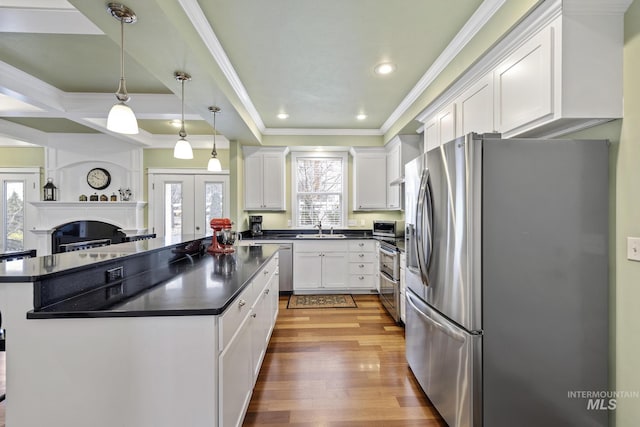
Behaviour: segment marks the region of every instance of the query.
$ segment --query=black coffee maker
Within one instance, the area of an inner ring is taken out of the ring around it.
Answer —
[[[261,236],[262,234],[262,221],[263,217],[260,215],[250,215],[249,218],[249,228],[252,236]]]

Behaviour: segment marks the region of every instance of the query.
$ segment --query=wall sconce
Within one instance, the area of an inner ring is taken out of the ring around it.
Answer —
[[[57,199],[57,188],[53,183],[52,178],[48,178],[46,183],[43,188],[43,200],[46,201],[56,201]]]

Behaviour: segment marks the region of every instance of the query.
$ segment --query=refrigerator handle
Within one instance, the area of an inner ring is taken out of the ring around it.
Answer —
[[[460,342],[465,342],[466,337],[464,333],[460,332],[453,327],[439,322],[434,318],[430,316],[426,313],[420,310],[413,301],[414,297],[407,293],[407,300],[416,313],[421,317],[429,324],[433,327],[439,330],[453,339]]]
[[[418,262],[417,262],[421,275],[423,283],[429,287],[428,269],[430,264],[432,252],[431,207],[431,196],[428,183],[429,179],[429,173],[428,169],[423,169],[421,177],[419,191],[417,199],[416,214],[416,236],[415,240],[416,244]],[[428,217],[425,223],[425,207],[428,207]],[[425,254],[425,246],[425,242],[427,251]]]

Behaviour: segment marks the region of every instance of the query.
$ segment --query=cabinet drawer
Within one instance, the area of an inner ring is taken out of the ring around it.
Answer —
[[[351,252],[349,255],[349,262],[356,263],[361,262],[372,263],[376,261],[376,253],[374,252]]]
[[[364,252],[376,252],[376,240],[349,240],[349,251],[355,252],[359,251]]]
[[[355,275],[367,274],[367,275],[375,273],[377,264],[373,263],[368,263],[362,262],[360,263],[350,263],[349,270],[350,274]]]
[[[251,298],[251,305],[253,305],[258,295],[264,288],[267,284],[270,278],[277,272],[278,268],[278,258],[274,257],[261,271],[257,273],[253,281],[254,292],[255,294],[253,298]]]
[[[348,247],[347,242],[343,241],[336,240],[328,241],[321,241],[313,239],[313,241],[303,241],[305,242],[296,241],[294,244],[294,252],[346,252]]]
[[[255,281],[252,281],[232,303],[221,316],[220,321],[220,351],[223,351],[246,317],[249,313],[256,297],[256,290],[254,287]]]
[[[376,288],[376,274],[351,274],[349,280],[349,286],[353,288],[361,288],[372,289]]]

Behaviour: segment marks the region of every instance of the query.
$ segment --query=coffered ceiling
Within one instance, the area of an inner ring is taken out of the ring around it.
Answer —
[[[218,129],[226,138],[259,145],[263,135],[319,134],[336,135],[382,135],[429,84],[425,76],[442,68],[484,22],[503,4],[504,0],[232,0],[126,0],[122,2],[135,11],[138,21],[125,27],[125,71],[131,106],[138,117],[141,133],[133,136],[116,135],[106,130],[106,116],[115,99],[120,70],[120,24],[106,11],[106,0],[0,0],[0,138],[46,144],[52,134],[79,133],[106,133],[126,143],[146,147],[173,146],[177,130],[168,121],[180,118],[180,86],[172,74],[178,69],[193,75],[185,85],[186,128],[195,145],[209,146],[213,120],[207,108],[215,104],[223,109],[217,120]],[[373,68],[381,62],[393,63],[396,71],[388,75],[377,75]],[[278,119],[279,112],[289,114],[287,119]],[[366,114],[366,119],[356,119],[357,114]]]

